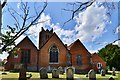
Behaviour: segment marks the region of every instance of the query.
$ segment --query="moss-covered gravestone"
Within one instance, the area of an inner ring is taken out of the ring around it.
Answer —
[[[52,78],[59,78],[59,71],[57,69],[53,69],[52,72]]]
[[[106,72],[103,68],[101,71],[101,76],[105,76]]]
[[[47,79],[48,77],[47,73],[47,69],[45,68],[41,68],[40,71],[40,78],[43,79]]]
[[[66,79],[69,80],[74,80],[74,68],[72,67],[68,67],[66,70]]]
[[[113,66],[112,71],[112,76],[116,76],[115,68]]]
[[[60,66],[59,68],[58,66],[58,70],[60,74],[63,74],[64,73],[64,69]]]
[[[92,68],[88,73],[89,80],[96,80],[96,74],[94,70]]]

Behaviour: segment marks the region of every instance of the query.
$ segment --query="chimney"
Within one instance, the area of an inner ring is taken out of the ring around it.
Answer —
[[[53,32],[53,27],[50,32],[54,33]]]
[[[64,45],[67,47],[67,44]]]
[[[45,28],[41,27],[41,30],[44,31],[44,29]]]

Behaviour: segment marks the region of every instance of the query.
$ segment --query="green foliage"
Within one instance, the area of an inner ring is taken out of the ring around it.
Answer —
[[[120,62],[119,64],[120,56],[120,47],[117,46],[119,45],[115,45],[109,44],[107,45],[103,48],[100,50],[99,49],[98,55],[102,57],[103,60],[107,62],[107,66],[111,67],[110,68],[111,71],[112,67],[114,67],[118,70],[120,70]]]
[[[4,61],[1,61],[0,64],[0,66],[4,66]]]
[[[14,38],[16,33],[15,31],[17,30],[15,28],[12,28],[11,26],[7,26],[9,30],[4,33],[4,34],[2,34],[2,44],[3,46],[6,46],[6,44],[7,44],[14,39],[13,38]],[[10,52],[11,51],[13,54],[16,55],[18,50],[19,51],[20,49],[15,47],[16,45],[15,42],[11,43],[9,46],[6,47],[5,50],[2,51],[7,51],[7,52]],[[4,49],[4,48],[3,49]]]
[[[11,26],[7,26],[9,30],[10,31],[6,31],[6,33],[2,34],[2,45],[6,45],[7,44],[11,41],[12,41],[13,38],[15,34],[15,28],[9,27]],[[7,47],[4,51],[11,51],[14,46],[15,46],[15,42],[14,42],[8,46]]]

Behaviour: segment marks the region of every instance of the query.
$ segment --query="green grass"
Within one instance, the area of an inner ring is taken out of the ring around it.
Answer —
[[[0,71],[0,78],[5,78],[1,80],[18,80],[19,76],[19,73],[5,72],[8,74],[6,75],[2,75]],[[38,72],[27,72],[28,74],[32,74],[32,75],[31,79],[27,79],[30,80],[39,80],[40,78],[40,76]],[[87,76],[86,78],[86,75],[78,74],[74,74],[74,76],[75,80],[89,80]],[[97,80],[108,80],[109,76],[110,78],[111,76],[111,74],[106,74],[106,76],[101,76],[100,74],[96,74],[96,76]],[[66,74],[62,75],[59,75],[59,78],[61,79],[52,79],[52,74],[50,73],[48,73],[49,80],[65,80],[66,76]],[[118,71],[116,75],[117,76],[112,76],[112,77],[116,79],[114,80],[118,80],[120,80],[120,77],[119,78],[119,79],[118,78]],[[119,73],[119,77],[120,75],[120,71]]]

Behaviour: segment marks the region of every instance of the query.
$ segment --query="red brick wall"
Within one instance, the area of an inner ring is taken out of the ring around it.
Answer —
[[[53,67],[66,66],[66,59],[67,55],[66,57],[67,52],[66,48],[64,46],[55,34],[49,39],[49,40],[40,50],[39,55],[40,53],[39,58],[40,56],[39,61],[39,66],[42,67],[55,66]],[[56,45],[58,47],[59,51],[59,64],[49,64],[49,51],[50,47],[54,46],[52,45]]]
[[[30,66],[36,66],[37,62],[37,55],[38,51],[37,50],[33,45],[31,42],[26,39],[27,40],[25,40],[20,44],[17,46],[21,49],[30,49]],[[19,55],[18,62],[22,61],[21,60],[21,51],[17,54]]]
[[[5,65],[5,70],[13,70],[14,68],[14,57],[13,59],[14,56],[13,55],[9,55],[7,59],[7,63]]]
[[[79,40],[77,40],[73,45],[70,50],[70,51],[72,55],[72,66],[76,67],[77,68],[85,70],[86,69],[90,69],[91,68],[89,58],[88,60],[88,56],[90,56],[90,54],[85,48]],[[82,59],[82,65],[80,66],[79,67],[76,63],[76,57],[77,55],[81,55]]]
[[[96,70],[98,70],[97,65],[99,63],[101,63],[103,68],[107,69],[106,68],[106,62],[101,59],[103,58],[100,58],[95,52],[92,56],[92,62],[94,63],[93,68]]]
[[[39,48],[44,45],[47,40],[53,35],[53,31],[51,30],[52,31],[47,30],[45,31],[42,27],[42,30],[39,34]]]
[[[37,53],[38,53],[37,49],[33,46],[33,44],[29,41],[29,39],[27,38],[24,39],[20,44],[17,45],[18,48],[20,48],[20,49],[30,49],[30,64],[28,64],[28,66],[37,66]],[[9,58],[7,59],[8,60],[8,63],[6,64],[6,69],[13,69],[13,67],[12,66],[14,65],[14,63],[21,63],[21,50],[16,53],[18,54],[18,58],[14,58],[14,55],[10,55]],[[11,65],[13,65],[11,66]]]
[[[42,31],[44,32],[41,32],[40,36],[41,39],[39,40],[43,40],[40,42],[39,41],[39,45],[42,45],[38,47],[40,47],[45,43],[45,44],[42,48],[41,47],[38,53],[38,50],[36,48],[27,37],[19,44],[16,46],[22,49],[30,49],[30,64],[27,65],[30,66],[36,66],[37,68],[37,58],[38,58],[37,54],[39,53],[39,67],[46,67],[50,66],[53,67],[57,67],[61,66],[63,67],[67,66],[67,55],[68,51],[64,45],[60,40],[56,34],[54,32],[54,34],[47,42],[47,43],[44,42],[46,42],[45,35],[49,35],[51,36],[53,34],[52,31],[46,31],[48,32]],[[102,63],[103,67],[106,68],[106,64],[99,56],[95,54],[94,56],[93,54],[91,60],[93,61],[94,65],[93,67],[90,63],[90,57],[91,55],[84,46],[79,40],[78,40],[73,43],[73,44],[70,48],[70,52],[72,56],[72,67],[73,65],[76,69],[89,70],[92,66],[95,70],[96,69],[98,68],[96,67],[98,62]],[[59,63],[57,64],[50,64],[49,61],[49,49],[54,45],[56,45],[58,47],[59,51]],[[14,58],[14,56],[12,55],[9,56],[7,60],[8,60],[7,64],[6,64],[5,68],[9,70],[14,68],[14,63],[21,63],[21,50],[17,52],[18,54],[18,58]],[[82,64],[81,66],[76,64],[76,57],[77,55],[81,55],[82,59]],[[44,33],[45,33],[44,35],[43,33]],[[42,39],[41,37],[43,37]],[[43,41],[43,43],[41,42]]]

